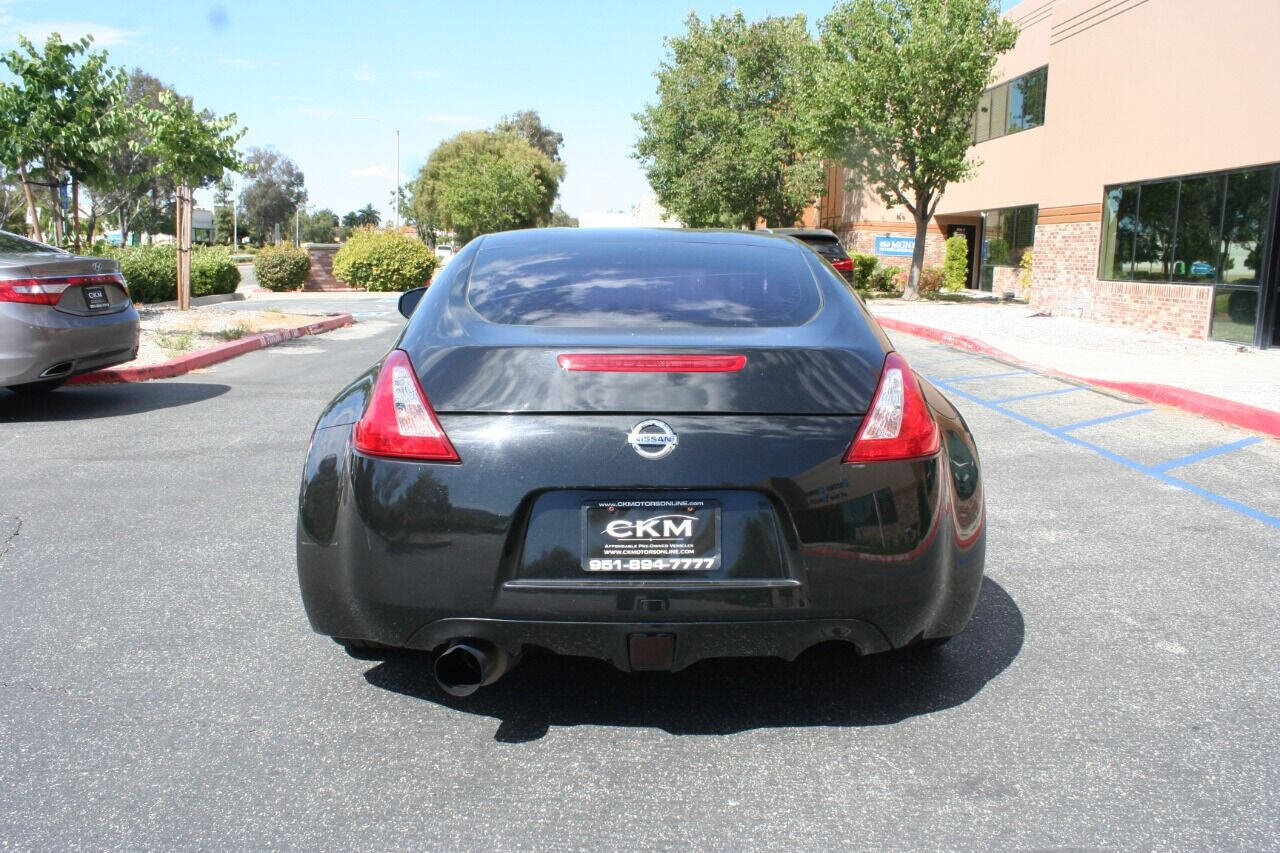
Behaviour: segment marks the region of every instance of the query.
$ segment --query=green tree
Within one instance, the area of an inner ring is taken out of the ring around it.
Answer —
[[[358,227],[377,227],[381,222],[381,214],[371,203],[367,203],[365,207],[355,212],[355,225]]]
[[[330,243],[334,241],[335,233],[339,223],[338,216],[331,210],[326,208],[308,213],[303,212],[299,221],[299,234],[302,242],[319,243]]]
[[[550,224],[554,227],[579,227],[579,221],[577,217],[570,216],[560,205],[556,205],[552,211]]]
[[[350,229],[359,227],[360,223],[360,215],[358,211],[351,211],[343,215],[341,222],[342,227]]]
[[[61,243],[64,233],[59,188],[71,181],[75,242],[79,248],[79,190],[82,182],[101,173],[109,152],[126,133],[131,123],[124,99],[126,76],[122,70],[108,67],[106,52],[89,52],[90,37],[64,43],[58,33],[51,33],[41,50],[23,36],[18,36],[19,48],[2,54],[0,61],[16,80],[0,86],[0,160],[20,174],[37,239],[42,239],[32,185],[39,185],[49,189],[55,239]],[[40,177],[33,171],[38,161]]]
[[[560,162],[560,149],[563,143],[563,135],[544,125],[538,113],[533,110],[525,110],[510,116],[505,116],[495,125],[494,130],[499,133],[508,132],[518,135],[536,149],[544,153],[553,161]]]
[[[429,218],[443,229],[452,230],[463,243],[485,233],[547,224],[551,217],[551,209],[565,168],[512,132],[473,131],[462,133],[443,142],[433,151],[411,186],[416,215]]]
[[[196,112],[190,100],[166,91],[159,94],[159,107],[142,109],[140,114],[149,138],[147,146],[155,161],[155,171],[173,182],[177,189],[176,239],[178,251],[178,301],[181,308],[188,307],[190,297],[191,217],[194,190],[208,185],[222,178],[226,170],[238,171],[243,165],[235,146],[245,133],[245,129],[235,130],[237,120],[235,114],[220,118]]]
[[[249,230],[260,245],[271,241],[272,232],[277,225],[291,224],[297,208],[307,199],[304,173],[292,160],[274,148],[268,147],[250,149],[246,158],[245,172],[252,178],[241,193],[241,202]]]
[[[875,191],[887,206],[903,205],[913,216],[916,227],[915,250],[904,298],[917,298],[929,222],[947,185],[968,177],[977,163],[966,156],[973,141],[971,123],[981,93],[992,83],[995,60],[1016,43],[1017,27],[1002,18],[994,0],[849,0],[836,6],[820,24],[820,58],[810,104],[814,135],[827,153],[850,167],[857,183]]]
[[[803,15],[772,17],[749,23],[740,12],[703,21],[694,13],[686,19],[687,34],[667,39],[669,56],[656,73],[658,102],[635,116],[642,132],[635,151],[661,204],[690,226],[755,227],[761,217],[772,225],[791,226],[822,189],[824,176],[820,153],[805,131],[801,94],[809,88],[815,51]]]

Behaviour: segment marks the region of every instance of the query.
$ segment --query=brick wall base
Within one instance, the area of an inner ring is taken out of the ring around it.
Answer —
[[[346,285],[335,278],[332,269],[333,259],[341,244],[318,244],[306,243],[302,245],[308,254],[310,262],[310,270],[303,289],[310,291],[343,290],[349,289]]]
[[[1121,282],[1103,281],[1097,278],[1100,222],[1094,221],[1036,225],[1031,296],[1032,308],[1108,323],[1135,326],[1185,337],[1206,338],[1209,332],[1213,290],[1210,286],[1141,282]]]

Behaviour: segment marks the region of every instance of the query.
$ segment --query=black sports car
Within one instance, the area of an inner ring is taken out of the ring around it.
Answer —
[[[411,320],[389,354],[338,394],[317,422],[306,462],[299,504],[298,569],[305,608],[314,628],[354,650],[399,647],[437,651],[435,673],[445,691],[463,696],[498,678],[527,645],[604,659],[625,670],[674,670],[711,656],[794,656],[824,640],[850,641],[862,654],[942,641],[964,629],[978,600],[985,551],[983,494],[975,444],[960,414],[935,388],[912,372],[848,285],[811,251],[787,238],[744,232],[541,229],[489,235],[469,242],[428,290],[405,293],[400,308]]]

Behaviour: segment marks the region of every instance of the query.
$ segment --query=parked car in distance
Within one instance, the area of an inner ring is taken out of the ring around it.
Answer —
[[[436,256],[442,261],[446,262],[454,256],[455,252],[454,246],[445,244],[440,244],[436,246],[435,251]]]
[[[767,230],[774,234],[792,237],[808,245],[843,275],[846,280],[852,282],[854,275],[854,264],[835,233],[827,229],[795,228],[772,228]]]
[[[603,659],[624,670],[678,670],[704,658],[739,656],[795,657],[814,644],[847,641],[861,654],[939,644],[964,629],[976,605],[983,575],[985,518],[977,449],[963,418],[938,390],[914,373],[846,283],[804,245],[769,234],[648,229],[533,229],[486,235],[467,244],[430,287],[403,293],[399,307],[409,321],[391,352],[336,395],[313,430],[299,498],[297,560],[303,602],[312,627],[363,656],[391,647],[436,650],[435,674],[441,690],[460,697],[496,680],[529,646]]]
[[[129,361],[137,356],[139,340],[139,320],[117,261],[107,258],[80,256],[0,230],[0,386],[19,393],[46,392],[58,387],[72,376]]]

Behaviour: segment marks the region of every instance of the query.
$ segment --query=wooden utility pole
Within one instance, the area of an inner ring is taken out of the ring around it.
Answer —
[[[176,228],[177,234],[177,297],[179,310],[186,310],[190,308],[191,294],[190,280],[191,262],[191,244],[192,230],[191,226],[193,191],[189,186],[178,186],[177,194]]]

